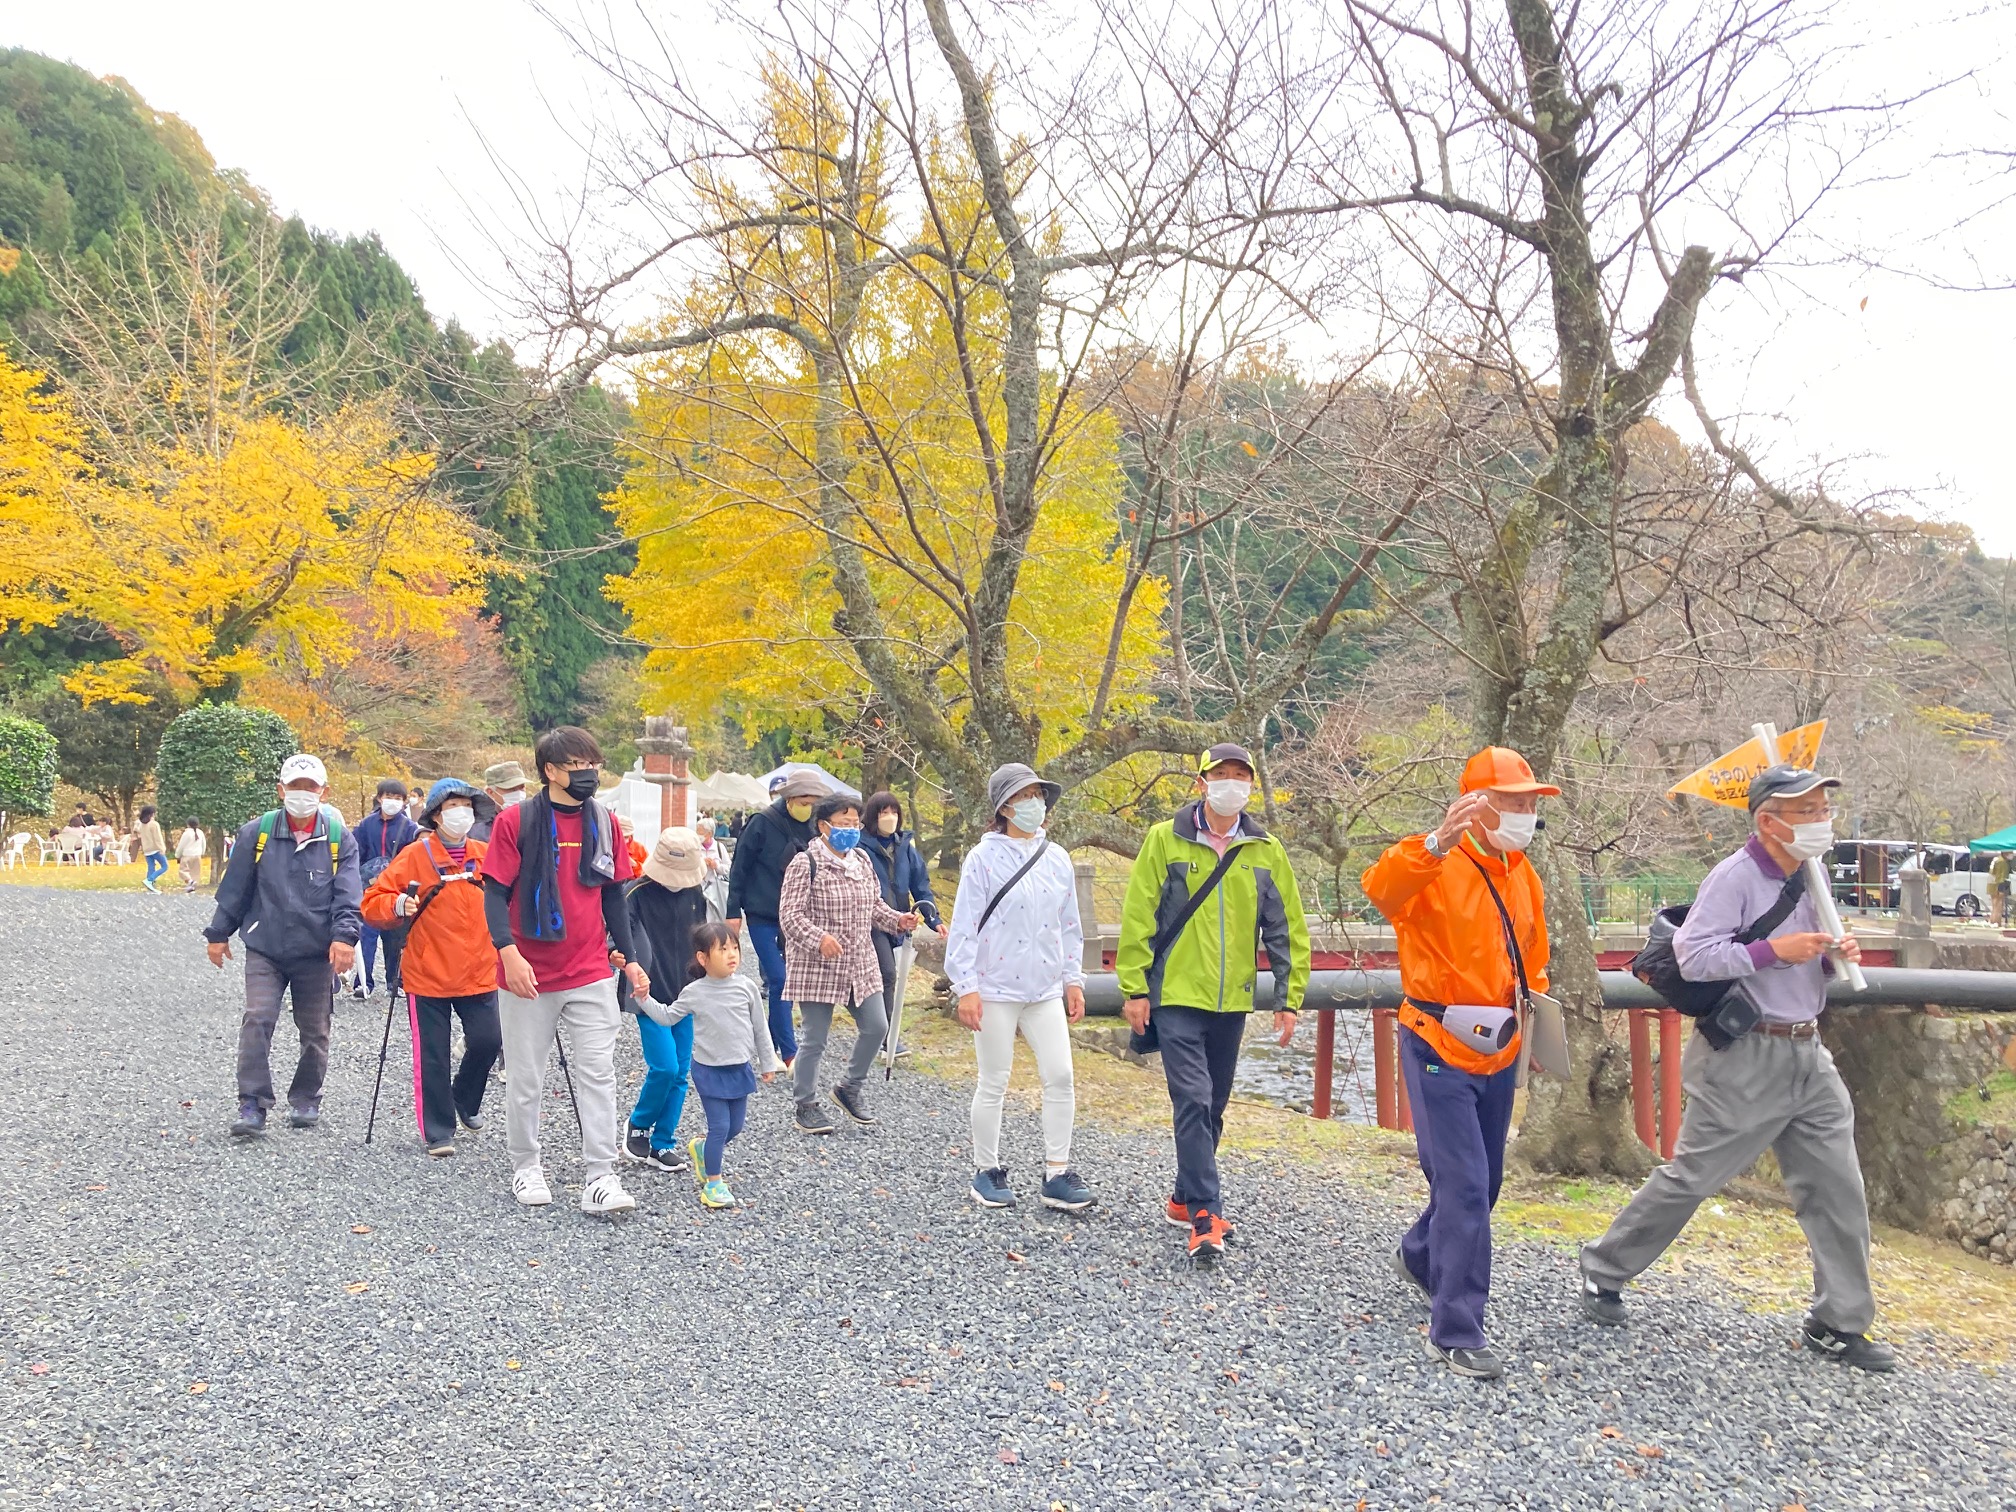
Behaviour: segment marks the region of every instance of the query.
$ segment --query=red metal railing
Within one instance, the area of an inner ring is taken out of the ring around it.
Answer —
[[[1665,1160],[1673,1156],[1681,1119],[1682,1016],[1673,1008],[1627,1009],[1630,1077],[1636,1135]],[[1397,1014],[1392,1008],[1371,1009],[1375,1116],[1379,1127],[1410,1133],[1412,1122],[1404,1076],[1400,1074]],[[1331,1118],[1336,1044],[1335,1010],[1319,1010],[1311,1115],[1322,1120]],[[1653,1049],[1655,1025],[1658,1045],[1656,1057]]]

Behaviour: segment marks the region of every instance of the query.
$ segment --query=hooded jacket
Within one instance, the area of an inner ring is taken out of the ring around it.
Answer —
[[[325,955],[333,943],[357,944],[360,936],[362,887],[355,834],[343,832],[332,864],[329,823],[334,811],[324,805],[309,838],[297,844],[285,814],[278,814],[263,857],[254,866],[261,818],[254,818],[239,830],[222,880],[218,885],[212,922],[203,932],[207,942],[222,943],[238,932],[245,947],[275,960],[294,961]]]
[[[360,868],[368,885],[395,858],[420,835],[419,827],[408,810],[402,810],[394,819],[387,821],[375,803],[353,830],[358,845]]]
[[[747,917],[774,924],[778,920],[783,877],[789,863],[812,839],[814,826],[810,819],[801,822],[789,816],[786,799],[781,798],[751,818],[736,847],[730,870],[726,917],[732,919]]]
[[[864,832],[860,846],[874,865],[884,901],[899,912],[916,911],[929,929],[936,930],[941,922],[927,867],[910,831],[900,830],[890,837]]]
[[[1068,853],[1041,834],[1026,840],[989,830],[965,856],[946,945],[945,968],[955,999],[973,993],[996,1002],[1040,1002],[1061,996],[1066,986],[1083,985],[1083,930],[1078,906],[1075,870]],[[1045,856],[998,902],[983,934],[976,930],[983,911],[1040,848]]]
[[[441,878],[450,879],[407,931],[401,967],[403,987],[419,996],[440,998],[478,996],[496,991],[497,955],[485,922],[480,862],[486,848],[481,841],[466,841],[466,868],[455,867],[442,842],[432,833],[425,833],[399,853],[365,893],[362,909],[365,920],[378,931],[397,929],[401,921],[395,910],[396,900],[410,883],[418,883],[420,898],[426,898]]]
[[[651,982],[650,997],[667,1006],[677,1000],[687,979],[693,952],[691,944],[692,930],[709,919],[705,894],[699,886],[673,890],[647,877],[629,890],[626,902],[634,940]]]
[[[1253,1009],[1258,954],[1265,950],[1275,982],[1274,1010],[1296,1011],[1302,1005],[1311,966],[1311,945],[1302,902],[1285,848],[1249,815],[1243,815],[1229,845],[1236,857],[1213,895],[1198,908],[1155,972],[1152,968],[1152,938],[1173,919],[1218,865],[1219,853],[1199,836],[1199,803],[1192,802],[1150,831],[1130,873],[1115,965],[1124,998],[1147,997],[1153,1005],[1184,1006],[1212,1011],[1245,1012]]]

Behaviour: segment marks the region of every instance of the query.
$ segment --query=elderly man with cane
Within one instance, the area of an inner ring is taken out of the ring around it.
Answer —
[[[1492,745],[1466,762],[1457,797],[1435,830],[1393,844],[1361,878],[1364,892],[1394,926],[1405,999],[1399,1012],[1401,1065],[1415,1123],[1418,1157],[1430,1192],[1427,1206],[1403,1238],[1392,1262],[1400,1279],[1430,1306],[1427,1352],[1462,1377],[1496,1379],[1505,1368],[1483,1332],[1492,1268],[1491,1213],[1500,1192],[1519,1059],[1525,1050],[1520,1010],[1547,987],[1550,952],[1541,880],[1523,853],[1536,835],[1538,798],[1559,795],[1560,788],[1537,781],[1523,755]]]
[[[1869,1266],[1871,1229],[1855,1144],[1853,1103],[1817,1030],[1835,952],[1849,966],[1860,960],[1858,941],[1825,932],[1799,874],[1806,860],[1826,854],[1833,844],[1832,779],[1803,768],[1775,764],[1752,778],[1747,799],[1753,827],[1745,846],[1712,869],[1671,939],[1672,955],[1685,982],[1730,984],[1710,1011],[1701,1013],[1682,1062],[1686,1104],[1674,1158],[1656,1170],[1602,1237],[1582,1250],[1583,1308],[1592,1321],[1613,1326],[1627,1321],[1620,1289],[1664,1253],[1700,1205],[1771,1148],[1814,1258],[1815,1296],[1801,1335],[1806,1349],[1866,1371],[1892,1371],[1896,1358],[1889,1346],[1866,1337],[1875,1313]]]

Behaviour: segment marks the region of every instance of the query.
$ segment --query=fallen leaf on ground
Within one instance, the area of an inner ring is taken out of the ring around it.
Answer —
[[[30,1375],[45,1376],[50,1372],[50,1366],[44,1362],[36,1362],[29,1366]]]
[[[1601,1437],[1614,1439],[1623,1437],[1622,1430],[1612,1425],[1605,1425],[1600,1430]]]
[[[357,1224],[352,1226],[350,1232],[357,1235],[365,1235],[373,1232],[371,1226],[363,1224]]]
[[[86,1192],[104,1192],[109,1188],[104,1184],[92,1184],[85,1187]]]
[[[1647,1458],[1663,1458],[1665,1453],[1662,1447],[1652,1444],[1638,1444],[1635,1451],[1640,1455]]]
[[[526,1261],[527,1266],[531,1268],[540,1268],[541,1262],[535,1259]]]
[[[516,1371],[521,1369],[521,1362],[516,1359],[507,1359],[504,1367],[508,1370]]]
[[[357,1295],[369,1290],[369,1283],[360,1281],[348,1284],[345,1288],[347,1294]]]
[[[1235,1383],[1240,1380],[1240,1373],[1235,1369],[1228,1368],[1221,1371],[1221,1375],[1225,1378]]]
[[[1047,1386],[1051,1391],[1062,1393],[1065,1389],[1064,1383],[1055,1379],[1047,1380]]]
[[[999,1451],[998,1458],[1001,1463],[1012,1465],[1019,1463],[1019,1456],[1013,1448],[1004,1448]]]
[[[199,1381],[190,1384],[188,1390],[191,1395],[200,1395],[208,1392],[209,1386],[207,1382]]]
[[[1006,1251],[1006,1256],[1011,1262],[1020,1263],[1026,1263],[1026,1256],[1021,1253],[1011,1249]]]

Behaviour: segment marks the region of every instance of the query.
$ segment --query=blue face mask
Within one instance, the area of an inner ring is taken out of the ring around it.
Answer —
[[[832,849],[839,853],[844,854],[855,848],[860,841],[861,831],[859,827],[836,827],[829,829],[827,839]]]

